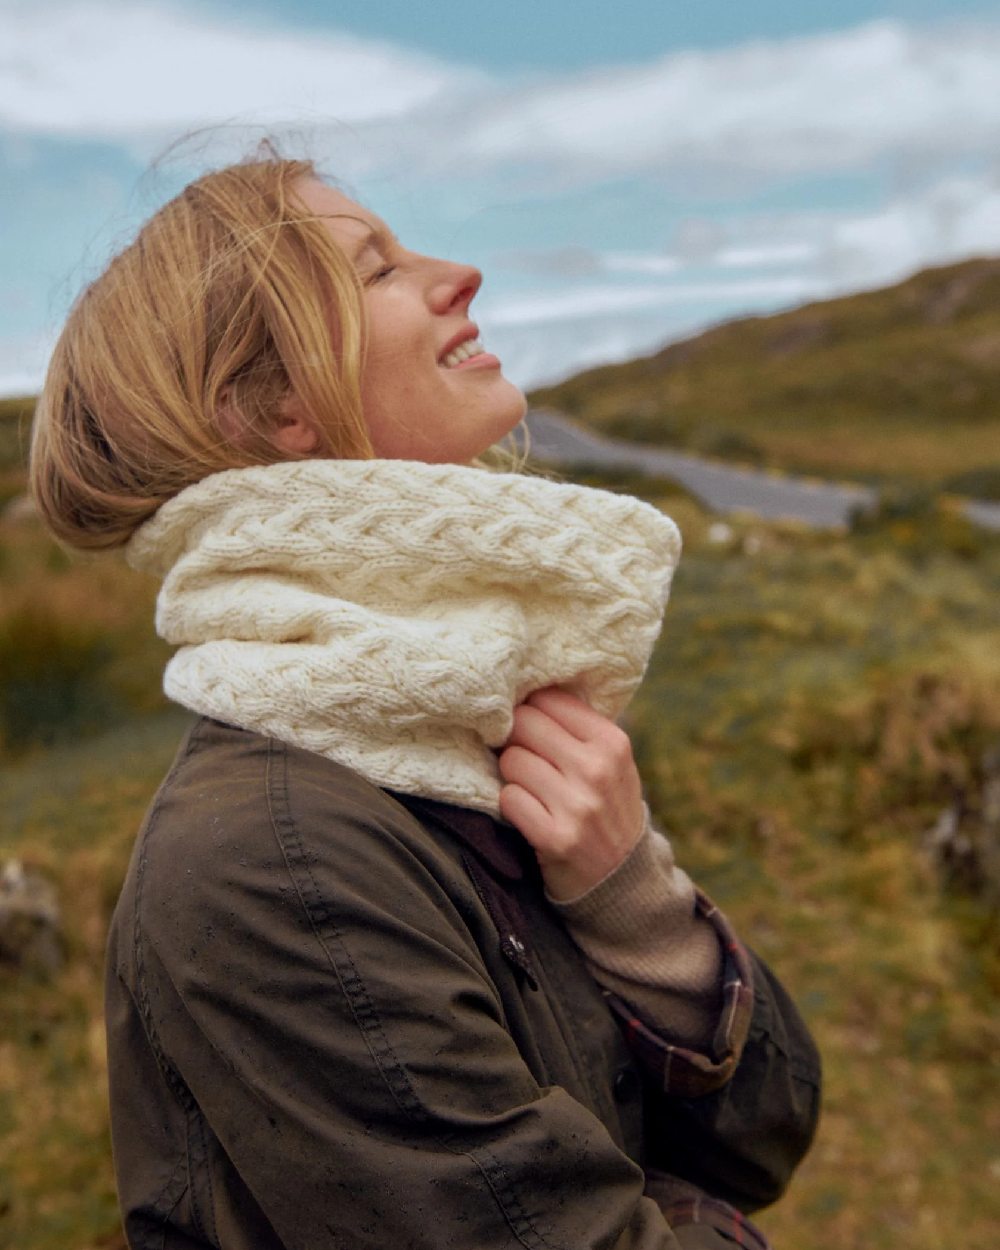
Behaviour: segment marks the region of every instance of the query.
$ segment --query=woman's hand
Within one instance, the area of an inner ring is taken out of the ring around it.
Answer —
[[[514,730],[499,755],[499,769],[504,782],[500,796],[500,814],[520,831],[535,851],[549,896],[561,901],[577,897],[596,885],[623,861],[644,832],[645,812],[640,782],[628,736],[614,722],[594,711],[584,701],[554,686],[536,692],[514,710]]]

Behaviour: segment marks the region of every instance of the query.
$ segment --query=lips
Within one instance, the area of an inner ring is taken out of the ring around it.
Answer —
[[[482,344],[476,339],[472,339],[462,344],[444,357],[441,363],[447,368],[454,368],[473,356],[485,354]]]
[[[478,341],[479,329],[476,324],[470,322],[448,340],[443,349],[438,359],[438,363],[445,367],[453,367],[476,352],[482,352],[483,348]]]

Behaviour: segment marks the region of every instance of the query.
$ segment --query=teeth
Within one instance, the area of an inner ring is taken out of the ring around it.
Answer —
[[[459,346],[442,358],[442,364],[448,368],[453,368],[469,357],[483,353],[484,349],[481,343],[477,340],[469,340]]]

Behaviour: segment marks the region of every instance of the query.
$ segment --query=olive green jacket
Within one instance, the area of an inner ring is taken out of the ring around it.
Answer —
[[[627,1004],[600,991],[545,897],[534,857],[516,832],[480,813],[388,793],[323,757],[250,733],[201,719],[188,736],[141,830],[110,934],[106,1001],[114,1156],[125,1230],[132,1250],[363,1250],[540,1248],[641,1250],[731,1242],[691,1240],[662,1213],[675,1196],[677,1214],[702,1210],[696,1189],[673,1194],[658,1173],[674,1174],[747,1212],[776,1199],[812,1138],[818,1107],[818,1059],[799,1015],[769,972],[734,940],[723,918],[703,901],[726,951],[726,992],[713,1055],[691,1055],[634,1017]],[[732,1209],[732,1240],[741,1241],[742,1215]]]

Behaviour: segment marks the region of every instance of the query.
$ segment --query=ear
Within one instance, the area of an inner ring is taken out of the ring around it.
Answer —
[[[283,411],[278,426],[273,435],[273,441],[279,449],[291,455],[309,455],[319,447],[319,437],[313,425],[302,415]]]
[[[290,456],[308,456],[317,450],[320,444],[319,434],[302,407],[294,398],[288,397],[281,404],[277,427],[271,436],[271,440],[278,450]],[[220,394],[216,414],[219,427],[226,438],[238,444],[245,435],[245,428],[237,411],[232,405],[230,389],[226,386]]]
[[[316,451],[320,442],[318,433],[312,421],[308,418],[301,405],[294,397],[289,397],[282,403],[277,427],[272,436],[274,444],[282,451],[292,456],[306,456]]]

